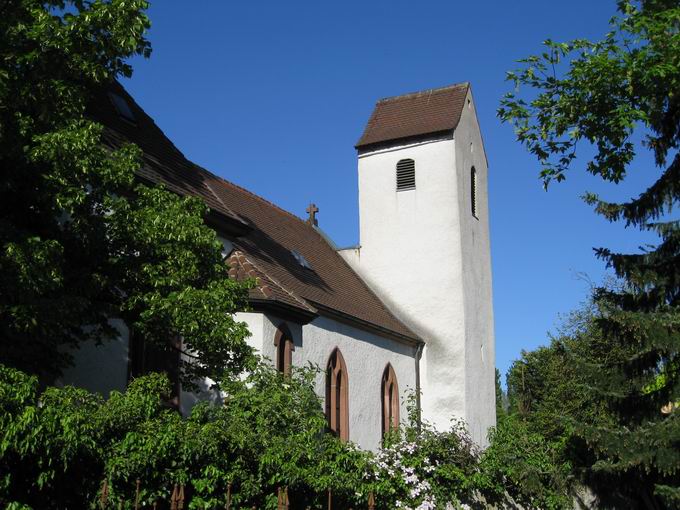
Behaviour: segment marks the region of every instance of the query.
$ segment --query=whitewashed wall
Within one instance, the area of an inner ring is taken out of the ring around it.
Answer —
[[[304,359],[325,368],[330,355],[335,347],[339,348],[347,366],[349,386],[349,439],[365,449],[375,450],[380,446],[382,430],[382,415],[381,384],[383,372],[388,362],[392,365],[397,377],[401,401],[400,416],[403,422],[407,417],[407,411],[404,400],[408,390],[415,391],[415,348],[324,317],[320,317],[303,327],[303,344],[300,354]],[[317,390],[320,395],[325,395],[325,374],[321,374],[317,380]]]
[[[462,259],[460,241],[454,142],[450,138],[422,143],[395,147],[359,156],[360,249],[358,255],[345,256],[349,263],[360,261],[355,268],[392,310],[427,342],[421,364],[421,376],[423,416],[440,429],[446,428],[453,416],[466,418],[465,399],[465,343],[464,298],[462,290]],[[416,189],[396,192],[396,163],[405,157],[415,160]]]
[[[236,319],[246,323],[251,334],[248,343],[262,356],[274,362],[276,355],[274,340],[279,326],[284,323],[289,327],[295,346],[292,357],[293,365],[302,366],[312,363],[322,369],[316,381],[316,388],[322,404],[325,396],[325,369],[330,355],[336,347],[340,349],[348,369],[349,395],[349,439],[365,449],[375,450],[380,446],[382,428],[381,385],[382,376],[387,363],[391,363],[396,373],[402,402],[400,412],[403,421],[408,416],[404,400],[407,390],[415,390],[415,348],[395,340],[389,339],[325,317],[319,317],[305,326],[262,313],[250,312],[236,314]],[[128,331],[121,322],[116,322],[122,334],[120,338],[100,346],[85,345],[75,353],[76,365],[65,373],[59,383],[76,385],[106,396],[113,390],[123,391],[126,387],[128,366]],[[180,402],[182,414],[188,414],[195,403],[201,400],[209,400],[219,404],[221,396],[210,388],[211,381],[207,380],[200,384],[201,391],[194,393],[182,391]]]
[[[477,444],[485,445],[487,428],[495,424],[495,399],[493,391],[495,361],[494,357],[490,262],[486,194],[486,161],[473,106],[471,102],[466,108],[454,137],[396,146],[359,155],[360,248],[340,251],[342,255],[380,296],[388,306],[426,342],[421,368],[423,417],[440,429],[448,428],[452,417],[465,419]],[[396,163],[405,157],[415,160],[416,189],[396,192]],[[470,167],[473,163],[478,171],[479,220],[472,217],[469,196]]]
[[[336,347],[340,350],[347,366],[349,387],[349,439],[365,449],[375,450],[380,446],[382,427],[381,386],[382,376],[387,363],[391,363],[397,376],[401,400],[400,416],[404,421],[408,415],[404,400],[407,390],[415,390],[415,347],[371,333],[326,317],[319,317],[304,326],[291,322],[287,322],[270,315],[251,313],[237,315],[239,319],[247,322],[253,335],[252,344],[260,354],[274,362],[276,356],[274,342],[277,329],[283,323],[287,324],[291,332],[295,346],[292,357],[293,365],[304,366],[310,363],[322,368],[315,385],[322,402],[325,397],[325,369],[331,354]]]
[[[456,165],[459,189],[467,191],[457,195],[461,221],[460,231],[462,254],[466,342],[466,419],[474,436],[479,438],[482,445],[487,445],[487,429],[496,425],[495,404],[495,346],[492,293],[488,195],[488,166],[481,133],[476,114],[472,94],[469,90],[466,102],[455,136]],[[474,165],[477,176],[477,219],[471,213],[471,169]]]

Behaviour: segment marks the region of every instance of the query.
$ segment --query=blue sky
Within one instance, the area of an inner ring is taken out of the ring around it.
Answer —
[[[340,247],[358,243],[356,152],[353,148],[378,98],[466,81],[472,84],[490,167],[489,189],[497,365],[503,374],[521,352],[545,343],[560,318],[586,298],[590,281],[601,281],[604,265],[594,257],[592,247],[601,246],[633,251],[644,240],[639,234],[601,220],[579,198],[586,190],[600,192],[606,199],[621,200],[638,193],[653,180],[656,171],[634,170],[622,186],[605,185],[584,172],[585,159],[578,162],[566,181],[543,192],[536,163],[516,141],[510,126],[501,124],[495,114],[501,96],[512,86],[503,79],[518,59],[540,51],[543,39],[600,38],[615,8],[614,0],[555,2],[537,0],[468,2],[454,1],[232,2],[204,0],[188,9],[186,2],[155,1],[149,12],[153,26],[149,35],[154,50],[150,60],[135,59],[135,75],[124,85],[189,159],[301,216],[311,200],[319,206],[320,225]]]

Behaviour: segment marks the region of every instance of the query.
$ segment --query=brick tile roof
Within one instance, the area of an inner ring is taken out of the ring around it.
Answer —
[[[318,311],[311,306],[303,299],[297,296],[293,293],[287,290],[253,263],[246,254],[239,250],[234,250],[230,255],[227,260],[229,267],[229,276],[240,281],[250,278],[256,280],[256,287],[250,290],[250,295],[251,299],[260,299],[276,301],[286,304],[295,308],[302,308],[314,314]]]
[[[357,148],[379,143],[428,134],[455,130],[459,121],[469,87],[469,82],[451,85],[446,87],[381,99],[377,103],[360,139],[356,144]]]
[[[259,285],[250,292],[251,299],[279,303],[307,314],[331,310],[340,316],[411,341],[418,341],[418,337],[391,313],[376,295],[313,226],[266,200],[190,162],[172,143],[120,84],[116,83],[113,90],[127,101],[137,120],[136,125],[122,119],[105,96],[97,99],[90,110],[93,117],[106,126],[106,141],[115,147],[126,141],[136,143],[144,152],[144,167],[140,172],[142,177],[153,182],[159,182],[178,194],[190,194],[202,198],[210,208],[248,227],[247,233],[233,240],[235,251],[229,256],[230,276],[238,278],[255,278]],[[294,249],[311,264],[311,269],[301,266],[293,254]]]
[[[125,99],[136,119],[136,123],[132,123],[119,116],[106,94],[98,95],[89,108],[91,115],[102,122],[107,128],[104,135],[105,142],[112,146],[119,146],[127,141],[132,141],[143,150],[143,165],[139,172],[141,177],[151,182],[164,184],[169,190],[179,194],[189,194],[202,198],[210,209],[236,222],[242,223],[242,219],[218,199],[205,184],[206,177],[202,171],[194,166],[164,134],[149,115],[142,109],[119,83],[115,82],[111,86],[110,91]]]

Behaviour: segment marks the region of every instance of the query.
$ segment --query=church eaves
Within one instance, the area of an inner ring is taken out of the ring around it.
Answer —
[[[355,147],[361,149],[372,145],[404,139],[408,139],[437,133],[452,132],[457,127],[469,88],[468,82],[445,87],[381,99],[377,103],[361,137]]]

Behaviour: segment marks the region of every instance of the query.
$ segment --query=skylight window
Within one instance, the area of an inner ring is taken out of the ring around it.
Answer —
[[[300,265],[301,266],[307,269],[312,269],[311,265],[307,260],[302,254],[295,250],[291,250],[291,253],[296,260]]]
[[[108,93],[110,99],[118,114],[124,119],[132,123],[136,123],[136,119],[128,103],[124,98],[119,95],[112,92]]]

